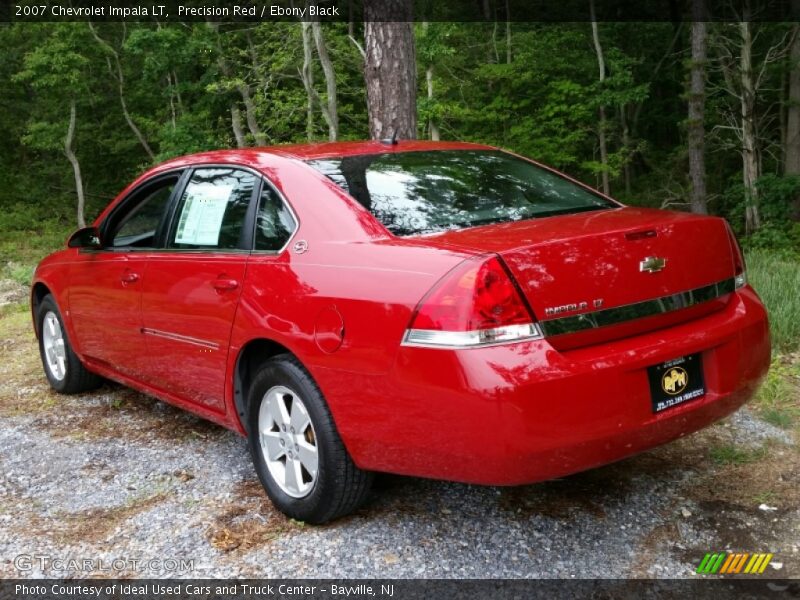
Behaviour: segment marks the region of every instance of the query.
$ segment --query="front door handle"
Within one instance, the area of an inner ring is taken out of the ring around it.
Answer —
[[[240,283],[234,279],[218,278],[220,279],[215,279],[212,283],[213,287],[218,291],[228,291],[236,289]]]
[[[127,270],[122,274],[121,280],[123,284],[131,284],[137,282],[139,279],[139,274],[133,271]]]

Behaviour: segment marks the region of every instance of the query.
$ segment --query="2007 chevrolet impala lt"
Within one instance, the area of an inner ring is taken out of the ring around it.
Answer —
[[[171,160],[138,177],[90,226],[71,235],[66,248],[43,259],[34,276],[32,307],[45,373],[55,391],[84,392],[106,377],[165,400],[246,435],[257,474],[275,505],[294,518],[319,524],[354,510],[367,494],[373,471],[485,484],[516,485],[557,477],[614,461],[700,429],[734,411],[750,398],[769,366],[770,346],[766,310],[747,282],[742,254],[728,224],[720,218],[624,206],[543,165],[491,147],[466,143],[384,142],[331,143],[210,152]]]

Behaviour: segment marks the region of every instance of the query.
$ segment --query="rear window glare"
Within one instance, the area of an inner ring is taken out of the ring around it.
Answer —
[[[422,151],[361,155],[310,160],[309,164],[328,177],[367,209],[392,233],[400,236],[422,234],[482,225],[613,208],[616,204],[546,169],[502,151],[455,150],[451,151]]]

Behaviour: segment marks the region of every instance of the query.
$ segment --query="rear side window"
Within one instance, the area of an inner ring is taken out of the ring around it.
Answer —
[[[265,251],[279,251],[284,247],[291,237],[297,225],[295,220],[288,208],[274,189],[265,183],[262,190],[256,221],[255,244],[255,249]]]
[[[610,208],[617,206],[606,199],[558,175],[512,155],[499,151],[458,151],[439,151],[403,152],[310,160],[309,164],[330,178],[366,208],[395,235],[412,235],[474,226]]]
[[[178,206],[177,221],[170,239],[170,247],[182,249],[244,249],[243,231],[248,207],[252,197],[256,180],[254,175],[244,170],[232,168],[207,168],[195,170],[183,193]]]

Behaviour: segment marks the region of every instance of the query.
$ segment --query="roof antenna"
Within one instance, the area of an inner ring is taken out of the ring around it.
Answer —
[[[391,137],[392,138],[385,138],[381,139],[381,143],[389,145],[396,145],[398,144],[397,137],[397,130],[395,127],[395,129]]]

